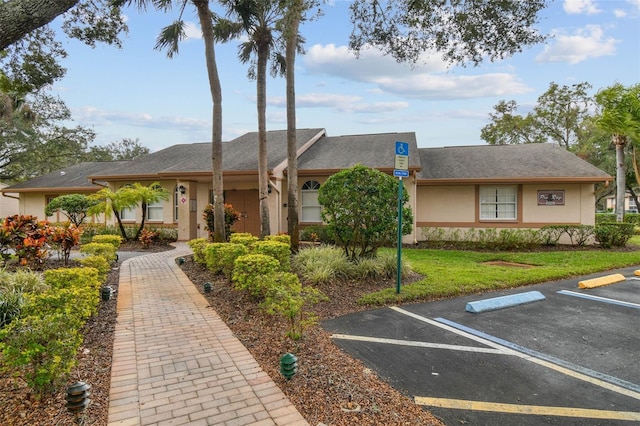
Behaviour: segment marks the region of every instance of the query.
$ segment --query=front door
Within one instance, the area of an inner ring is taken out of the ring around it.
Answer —
[[[232,230],[236,232],[241,232],[250,233],[255,236],[260,236],[260,224],[259,205],[258,190],[230,190],[225,192],[225,203],[232,205],[234,209],[240,213],[240,219],[232,226]]]

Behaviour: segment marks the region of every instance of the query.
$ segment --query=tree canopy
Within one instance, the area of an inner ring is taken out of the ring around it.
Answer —
[[[522,47],[542,42],[544,38],[535,27],[539,19],[538,13],[547,6],[549,0],[521,0],[515,1],[493,0],[415,0],[411,1],[397,0],[354,0],[350,5],[353,28],[350,38],[350,47],[358,52],[369,46],[375,47],[403,62],[416,62],[424,52],[440,52],[447,61],[460,64],[469,63],[477,65],[485,59],[497,60],[521,51]]]

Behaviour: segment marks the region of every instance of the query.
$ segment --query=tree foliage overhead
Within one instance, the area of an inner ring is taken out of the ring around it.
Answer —
[[[350,259],[373,256],[379,247],[392,243],[397,236],[398,226],[398,182],[394,178],[379,171],[360,165],[356,165],[351,168],[343,170],[329,177],[319,190],[318,200],[322,207],[322,218],[331,233]],[[410,208],[405,206],[403,210],[403,235],[409,234],[412,230],[413,216]],[[403,191],[403,206],[410,200],[407,191]]]
[[[63,30],[71,37],[76,38],[94,47],[96,41],[120,45],[118,36],[122,31],[126,31],[126,25],[118,7],[113,7],[110,0],[59,0],[53,1],[31,0],[4,0],[0,4],[0,51],[17,42],[33,31],[46,26],[59,16],[64,15]]]
[[[494,108],[494,112],[490,114],[491,123],[481,129],[481,138],[492,145],[553,142],[567,149],[579,144],[580,140],[585,135],[584,122],[591,115],[590,108],[593,104],[593,98],[586,93],[592,86],[585,82],[562,87],[552,82],[546,92],[541,95],[532,111],[523,116],[516,114],[517,106],[515,100],[507,101],[501,100]]]
[[[416,62],[422,53],[430,51],[440,51],[448,62],[461,64],[470,63],[477,65],[488,57],[491,61],[506,57],[522,50],[522,46],[532,45],[544,40],[535,27],[539,19],[538,12],[547,6],[549,0],[520,0],[516,1],[490,0],[354,0],[350,5],[353,28],[350,39],[350,47],[358,52],[371,45],[403,62]]]

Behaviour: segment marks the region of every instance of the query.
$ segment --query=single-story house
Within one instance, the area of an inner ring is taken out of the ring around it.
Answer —
[[[611,176],[555,144],[537,144],[494,146],[467,146],[436,148],[418,148],[414,132],[335,136],[328,136],[323,128],[297,130],[299,201],[299,218],[301,227],[321,223],[321,207],[317,202],[318,188],[334,173],[359,163],[392,175],[396,167],[406,169],[409,176],[403,178],[414,214],[414,231],[403,240],[409,243],[423,240],[423,227],[439,227],[452,229],[505,228],[538,228],[551,224],[593,225],[595,221],[594,184],[612,182]],[[177,228],[180,241],[207,236],[201,211],[212,199],[211,143],[177,144],[130,161],[107,163],[84,163],[2,189],[1,192],[19,193],[20,213],[44,217],[45,204],[55,196],[70,193],[91,193],[105,186],[115,190],[134,181],[144,184],[158,182],[173,195],[169,200],[148,206],[146,217],[147,223]],[[260,231],[257,164],[258,139],[255,131],[223,144],[224,197],[242,216],[233,228],[237,231],[258,235]],[[272,234],[287,232],[287,164],[286,131],[269,131],[268,136],[269,203]],[[398,141],[408,144],[409,152],[403,166],[397,166],[395,148]],[[123,222],[139,222],[142,211],[122,211]]]

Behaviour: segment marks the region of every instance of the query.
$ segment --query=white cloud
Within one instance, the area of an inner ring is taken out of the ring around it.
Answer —
[[[453,75],[447,72],[447,64],[440,60],[435,60],[433,56],[425,56],[423,65],[414,67],[400,63],[373,50],[364,51],[360,58],[356,58],[345,46],[337,47],[333,44],[323,45],[313,45],[303,62],[307,73],[327,75],[352,81],[373,84],[375,88],[367,89],[367,93],[385,94],[414,99],[464,99],[491,96],[501,96],[525,93],[529,91],[526,85],[516,79],[515,75],[508,73],[501,73],[470,75]]]
[[[602,28],[598,25],[588,25],[583,29],[579,29],[572,35],[568,35],[557,32],[555,35],[556,44],[545,46],[544,51],[536,57],[536,62],[567,62],[571,64],[576,64],[585,60],[614,54],[617,41],[613,37],[605,38]]]
[[[156,116],[146,113],[134,113],[122,111],[108,111],[89,106],[74,109],[73,114],[74,120],[86,125],[110,125],[114,124],[153,128],[172,129],[180,129],[184,130],[191,129],[196,130],[205,129],[210,127],[210,122],[200,119],[186,117],[168,116]]]
[[[201,39],[202,37],[202,32],[198,24],[188,21],[186,22],[185,23],[185,28],[184,28],[187,38],[187,40],[194,39]]]
[[[602,12],[592,0],[565,0],[563,6],[564,10],[569,14],[596,14]]]

